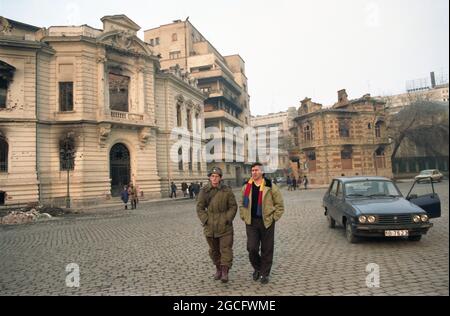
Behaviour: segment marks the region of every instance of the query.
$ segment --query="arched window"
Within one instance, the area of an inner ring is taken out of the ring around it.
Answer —
[[[186,117],[187,115],[187,127],[189,131],[192,131],[192,121],[191,110],[189,109],[188,108],[186,113],[187,113]]]
[[[379,121],[375,124],[375,137],[380,138],[381,138],[381,131],[383,122]]]
[[[340,120],[339,121],[339,135],[340,137],[344,137],[346,138],[350,137],[350,124],[348,120],[344,119]]]
[[[0,136],[0,173],[3,172],[8,172],[8,152],[9,148],[8,144],[4,138]]]
[[[178,156],[179,160],[178,167],[179,171],[183,171],[183,151],[181,147],[180,147],[178,151]]]
[[[178,127],[182,127],[182,119],[181,106],[179,103],[177,106],[177,125]]]
[[[344,147],[342,151],[341,152],[341,159],[342,169],[352,169],[352,158],[353,152],[352,154],[352,149],[349,145],[349,147]]]
[[[305,142],[314,140],[313,139],[313,134],[312,127],[309,123],[304,126],[303,135],[304,133],[304,140]]]
[[[386,168],[385,150],[384,146],[380,146],[375,152],[375,163],[377,168]]]
[[[195,120],[196,132],[199,133],[200,133],[201,129],[201,125],[200,116],[199,112],[196,112],[195,116]]]
[[[189,151],[189,160],[188,167],[190,172],[192,172],[193,168],[193,148],[191,147]]]

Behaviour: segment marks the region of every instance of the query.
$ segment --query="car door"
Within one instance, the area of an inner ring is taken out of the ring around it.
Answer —
[[[347,212],[347,208],[345,200],[344,188],[344,184],[340,181],[338,181],[338,184],[335,199],[335,208],[333,217],[336,221],[342,225],[343,225],[343,221],[342,220],[344,216],[344,214]]]
[[[333,180],[327,193],[326,196],[324,203],[327,210],[328,215],[330,215],[333,219],[335,218],[333,214],[335,213],[336,203],[336,191],[338,180]]]
[[[436,218],[441,217],[441,204],[440,199],[437,193],[435,193],[433,181],[429,182],[431,187],[429,189],[430,193],[413,194],[413,190],[415,186],[418,181],[416,180],[413,184],[406,198],[407,200],[425,210],[430,218]]]

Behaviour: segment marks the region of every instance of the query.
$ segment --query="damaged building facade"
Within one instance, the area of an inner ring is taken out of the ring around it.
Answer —
[[[293,125],[290,130],[295,140],[295,149],[290,152],[290,159],[298,164],[298,169],[293,172],[295,176],[307,175],[311,185],[322,186],[328,185],[334,177],[363,175],[368,176],[381,176],[392,178],[391,150],[389,139],[386,133],[385,114],[386,116],[385,103],[372,97],[368,94],[358,99],[349,100],[345,90],[340,90],[338,94],[338,102],[328,108],[323,108],[321,104],[316,103],[307,98],[302,101]]]
[[[195,120],[203,122],[204,95],[193,78],[187,73],[160,70],[160,59],[151,48],[136,35],[140,27],[124,15],[102,17],[103,29],[96,29],[86,25],[39,28],[0,17],[0,205],[14,205],[37,201],[65,205],[67,189],[67,172],[70,176],[70,196],[73,206],[96,204],[118,195],[125,185],[132,183],[137,185],[142,199],[158,198],[168,193],[170,183],[204,181],[206,174],[206,163],[200,162],[194,166],[187,159],[176,161],[170,160],[170,150],[176,140],[171,138],[170,131],[177,126],[189,128]]]

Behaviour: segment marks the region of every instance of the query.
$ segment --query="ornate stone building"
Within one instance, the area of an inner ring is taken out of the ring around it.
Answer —
[[[297,175],[307,175],[312,185],[323,186],[328,185],[333,177],[343,176],[374,175],[392,177],[391,155],[390,151],[389,140],[386,134],[385,114],[385,103],[373,98],[369,94],[357,99],[349,100],[345,90],[340,90],[338,94],[338,102],[329,108],[323,108],[321,104],[316,103],[307,98],[301,102],[298,112],[298,116],[294,119],[295,125],[291,128],[291,132],[294,136],[298,150],[295,150],[289,154],[292,161],[299,161],[299,170],[295,170]]]
[[[145,43],[136,35],[140,27],[124,15],[102,17],[103,29],[96,29],[86,25],[74,27],[70,26],[39,28],[2,18],[0,30],[0,136],[0,204],[9,205],[37,201],[64,204],[67,192],[67,175],[70,175],[70,195],[73,205],[95,204],[118,195],[124,185],[132,182],[138,185],[142,199],[162,197],[168,190],[169,182],[175,180],[194,181],[205,178],[205,165],[199,165],[195,173],[186,173],[188,162],[180,169],[178,162],[171,162],[168,154],[175,141],[167,137],[168,131],[177,124],[177,109],[182,114],[190,111],[194,116],[183,116],[184,125],[188,126],[196,118],[203,121],[203,102],[205,97],[189,74],[165,73],[160,71],[159,57],[154,54],[151,46]]]

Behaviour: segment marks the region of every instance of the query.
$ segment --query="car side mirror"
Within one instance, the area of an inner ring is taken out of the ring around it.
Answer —
[[[408,196],[407,199],[408,200],[417,199],[418,197],[418,195],[416,194],[412,194]]]

